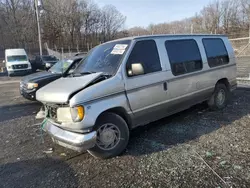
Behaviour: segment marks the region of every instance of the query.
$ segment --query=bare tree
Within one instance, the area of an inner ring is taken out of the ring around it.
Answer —
[[[103,7],[101,14],[101,32],[103,36],[103,41],[105,41],[113,39],[119,30],[124,25],[126,18],[126,17],[121,14],[113,5],[107,5]]]
[[[29,30],[35,27],[33,27],[34,21],[34,14],[32,8],[33,7],[29,5],[32,3],[30,0],[7,0],[3,1],[0,1],[0,19],[2,24],[1,29],[5,31],[4,35],[6,35],[2,38],[6,38],[11,44],[11,42],[15,42],[18,46],[22,46],[25,42],[30,42],[33,33]]]

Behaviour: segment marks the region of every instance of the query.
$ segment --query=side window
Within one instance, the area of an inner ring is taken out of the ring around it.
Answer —
[[[155,72],[160,71],[162,70],[159,56],[156,44],[154,40],[145,40],[141,41],[137,41],[128,59],[127,64],[127,68],[126,66],[128,77],[135,76],[135,74],[133,76],[132,66],[132,64],[141,64],[143,69],[143,73],[146,74]]]
[[[168,54],[172,72],[175,76],[181,75],[201,70],[203,66],[202,61],[202,60],[198,46],[195,40],[192,39],[188,40],[190,39],[186,40],[176,40],[166,41],[165,44],[166,49]]]
[[[217,38],[207,38],[202,40],[206,53],[209,67],[214,67],[224,65],[229,63],[229,58],[228,53],[226,49],[225,45],[222,39]]]

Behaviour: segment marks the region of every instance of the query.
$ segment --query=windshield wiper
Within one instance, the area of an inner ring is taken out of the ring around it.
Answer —
[[[113,75],[108,73],[104,73],[101,75],[109,78],[113,76]]]
[[[97,72],[86,71],[86,72],[72,73],[71,75],[73,76],[71,77],[75,77],[87,75],[92,74]]]

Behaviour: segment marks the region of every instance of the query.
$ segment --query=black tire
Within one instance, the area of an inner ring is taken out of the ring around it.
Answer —
[[[217,83],[214,92],[211,97],[208,101],[208,107],[209,105],[210,109],[215,110],[220,110],[226,107],[227,104],[229,100],[230,96],[230,92],[226,86],[226,85],[222,83]],[[221,92],[223,96],[224,94],[224,100],[221,100],[220,102],[219,95],[221,95]]]
[[[127,146],[129,139],[129,129],[127,124],[125,120],[120,116],[114,113],[106,112],[108,113],[105,113],[98,119],[96,124],[94,128],[97,132],[97,140],[99,139],[100,141],[100,135],[98,134],[101,128],[102,127],[106,124],[112,124],[112,126],[114,125],[118,130],[119,128],[119,137],[117,143],[113,148],[107,149],[102,149],[100,145],[97,142],[96,145],[92,148],[87,151],[91,154],[91,155],[95,157],[104,159],[109,158],[111,158],[119,155],[124,151]]]

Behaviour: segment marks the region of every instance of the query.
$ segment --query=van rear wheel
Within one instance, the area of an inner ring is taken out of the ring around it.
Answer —
[[[228,89],[225,84],[219,83],[217,83],[214,92],[210,99],[208,100],[208,104],[211,109],[214,110],[219,110],[225,108],[227,104],[229,99],[230,93]]]
[[[102,159],[114,157],[122,153],[125,149],[128,143],[129,139],[129,131],[128,126],[125,120],[120,116],[114,113],[107,112],[102,115],[97,121],[95,128],[94,128],[97,132],[97,138],[96,145],[92,148],[87,151],[93,156],[99,158],[104,158]]]

